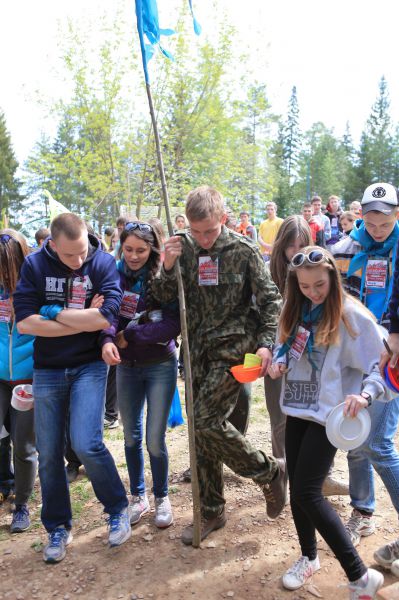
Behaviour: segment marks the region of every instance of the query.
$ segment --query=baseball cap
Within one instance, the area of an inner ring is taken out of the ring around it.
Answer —
[[[371,211],[381,212],[387,216],[392,214],[394,210],[398,208],[398,193],[396,188],[392,184],[377,182],[379,183],[374,183],[368,186],[364,192],[361,202],[362,213],[363,215]]]

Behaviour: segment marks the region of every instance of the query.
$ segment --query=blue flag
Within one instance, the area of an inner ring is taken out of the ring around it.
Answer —
[[[160,41],[161,35],[169,36],[175,33],[173,29],[161,29],[159,25],[159,20],[157,4],[156,0],[135,0],[136,9],[137,25],[140,43],[144,73],[146,83],[149,83],[148,62],[153,55],[155,45],[158,45],[162,53],[168,58],[173,59],[173,56],[161,46]],[[194,16],[192,5],[192,0],[189,0],[190,11],[193,18],[194,30],[197,35],[201,33],[201,28]]]

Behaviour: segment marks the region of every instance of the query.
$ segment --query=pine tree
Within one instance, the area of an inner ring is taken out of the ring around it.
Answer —
[[[299,110],[296,86],[293,86],[289,102],[287,118],[284,129],[284,158],[286,165],[286,169],[289,180],[294,173],[297,162],[301,144],[299,124]]]
[[[378,181],[385,181],[389,182],[393,181],[395,158],[395,150],[393,142],[392,120],[389,112],[390,104],[387,83],[384,76],[382,76],[379,85],[379,93],[375,102],[372,107],[370,115],[366,123],[365,129],[362,133],[359,154],[359,163],[357,171],[361,189],[363,189],[373,182]]]
[[[0,112],[0,225],[4,225],[8,221],[13,221],[13,214],[17,209],[21,198],[20,191],[20,183],[16,176],[18,165],[12,146],[11,137],[7,129],[5,116],[3,112]]]

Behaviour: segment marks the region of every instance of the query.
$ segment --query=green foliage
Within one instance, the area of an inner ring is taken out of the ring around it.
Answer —
[[[9,225],[13,225],[13,216],[18,209],[22,198],[20,194],[20,183],[16,176],[16,172],[18,167],[18,163],[15,157],[11,142],[11,138],[6,125],[6,120],[4,114],[0,111],[0,227],[7,226],[7,218],[11,219]]]
[[[397,148],[394,144],[393,126],[389,112],[390,105],[387,84],[385,77],[382,77],[379,84],[379,94],[372,108],[364,130],[362,134],[359,155],[359,163],[357,168],[357,172],[359,183],[359,188],[363,189],[373,181],[394,181],[394,177],[397,169]]]
[[[219,21],[211,37],[193,37],[191,19],[184,4],[177,28],[177,34],[168,40],[168,46],[176,60],[170,61],[159,55],[151,60],[152,91],[160,134],[168,188],[172,209],[181,210],[187,192],[195,186],[208,183],[220,189],[232,210],[248,209],[255,223],[263,220],[265,203],[270,200],[277,202],[282,217],[299,211],[304,200],[316,192],[326,200],[331,193],[340,196],[347,204],[360,197],[364,188],[377,179],[395,182],[399,180],[399,128],[394,130],[389,113],[389,101],[386,80],[382,78],[379,85],[379,93],[363,132],[359,152],[355,149],[348,124],[342,140],[322,123],[315,123],[303,134],[299,128],[299,110],[296,87],[292,87],[286,117],[276,117],[268,100],[266,84],[247,76],[239,78],[236,61],[245,63],[246,57],[235,55],[234,32],[223,15],[215,16]],[[113,21],[99,18],[95,25],[85,24],[81,30],[72,22],[59,38],[63,74],[68,80],[73,93],[53,103],[49,109],[57,118],[58,126],[54,138],[43,136],[37,142],[25,166],[25,183],[27,194],[36,201],[25,203],[24,219],[35,223],[47,213],[42,189],[48,190],[56,200],[87,218],[97,226],[113,223],[122,210],[138,216],[152,208],[154,215],[161,210],[162,201],[154,138],[149,117],[137,40],[124,25],[125,21],[118,13]],[[12,178],[17,166],[11,150],[0,156],[0,211],[7,212],[22,201],[17,195],[18,183]],[[3,116],[0,120],[0,149],[9,144]],[[3,170],[8,174],[8,188],[3,187]]]

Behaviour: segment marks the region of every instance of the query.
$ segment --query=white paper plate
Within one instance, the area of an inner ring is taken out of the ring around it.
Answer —
[[[346,451],[354,449],[362,445],[366,440],[370,432],[371,426],[371,420],[367,409],[363,408],[359,411],[355,418],[343,416],[343,409],[346,403],[341,403],[332,410],[329,415],[326,422],[326,433],[330,443],[339,449]]]

